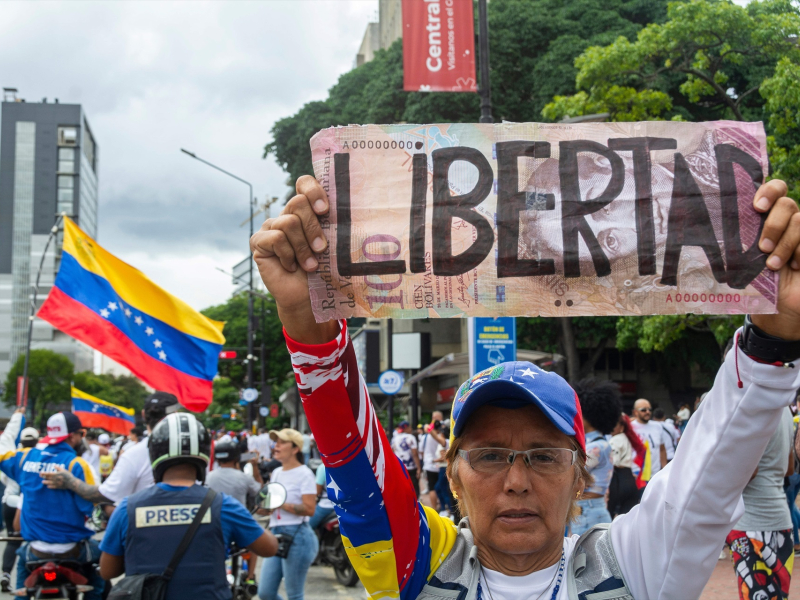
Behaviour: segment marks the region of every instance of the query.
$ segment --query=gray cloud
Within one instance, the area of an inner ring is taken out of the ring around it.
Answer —
[[[0,70],[3,86],[15,86],[29,102],[44,98],[83,103],[100,148],[100,198],[99,241],[107,248],[146,271],[153,268],[153,279],[197,307],[224,300],[230,291],[213,267],[228,268],[247,254],[248,228],[238,226],[248,216],[247,187],[178,152],[182,146],[253,183],[258,200],[286,194],[285,175],[273,161],[260,159],[273,122],[296,111],[304,102],[325,97],[327,89],[351,66],[367,22],[377,9],[377,1],[272,1],[264,2],[123,2],[4,2],[0,24]],[[206,265],[210,272],[203,282]]]

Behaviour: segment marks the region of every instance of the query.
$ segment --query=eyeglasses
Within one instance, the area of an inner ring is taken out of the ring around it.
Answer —
[[[469,450],[459,450],[458,454],[468,462],[474,471],[494,474],[504,471],[512,465],[518,455],[522,455],[525,465],[540,473],[553,474],[566,472],[574,463],[577,457],[577,451],[564,448],[543,448],[520,451],[504,448],[477,448]]]

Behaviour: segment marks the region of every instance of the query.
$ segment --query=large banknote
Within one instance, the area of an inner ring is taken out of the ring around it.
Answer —
[[[756,246],[764,220],[752,207],[754,194],[767,172],[766,139],[761,123],[719,122],[699,123],[651,122],[642,123],[369,125],[328,128],[316,134],[310,141],[315,174],[329,195],[332,210],[322,223],[330,243],[317,272],[309,276],[313,308],[318,321],[353,316],[408,318],[520,315],[555,316],[775,312],[778,277],[764,267],[766,258]]]

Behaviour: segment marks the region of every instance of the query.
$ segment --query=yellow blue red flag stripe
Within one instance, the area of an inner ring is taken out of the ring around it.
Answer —
[[[61,264],[54,286],[37,315],[55,327],[101,352],[127,368],[151,387],[175,394],[186,408],[201,412],[211,403],[212,381],[217,371],[218,353],[224,341],[222,323],[209,319],[151,281],[142,273],[103,249],[71,220],[66,218]]]
[[[71,390],[72,404],[72,412],[78,416],[83,426],[87,428],[101,428],[112,433],[116,433],[127,436],[135,425],[135,410],[113,404],[81,391],[73,386]]]

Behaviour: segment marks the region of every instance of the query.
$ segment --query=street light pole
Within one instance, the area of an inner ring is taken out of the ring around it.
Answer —
[[[253,262],[251,257],[249,264],[248,320],[247,347],[247,383],[248,387],[252,387],[254,383],[253,367],[254,355],[254,330],[253,326],[254,304],[253,298],[254,286]],[[181,148],[181,152],[247,185],[249,189],[250,227],[250,238],[254,233],[254,203],[253,188],[251,183],[225,170],[220,167],[201,158],[192,152],[185,149]],[[251,402],[248,407],[248,418],[252,423],[253,415],[254,403]]]
[[[481,110],[480,123],[493,123],[491,103],[490,77],[489,70],[489,40],[487,4],[487,0],[479,0],[479,53],[480,75],[480,86],[479,91],[481,99]]]

